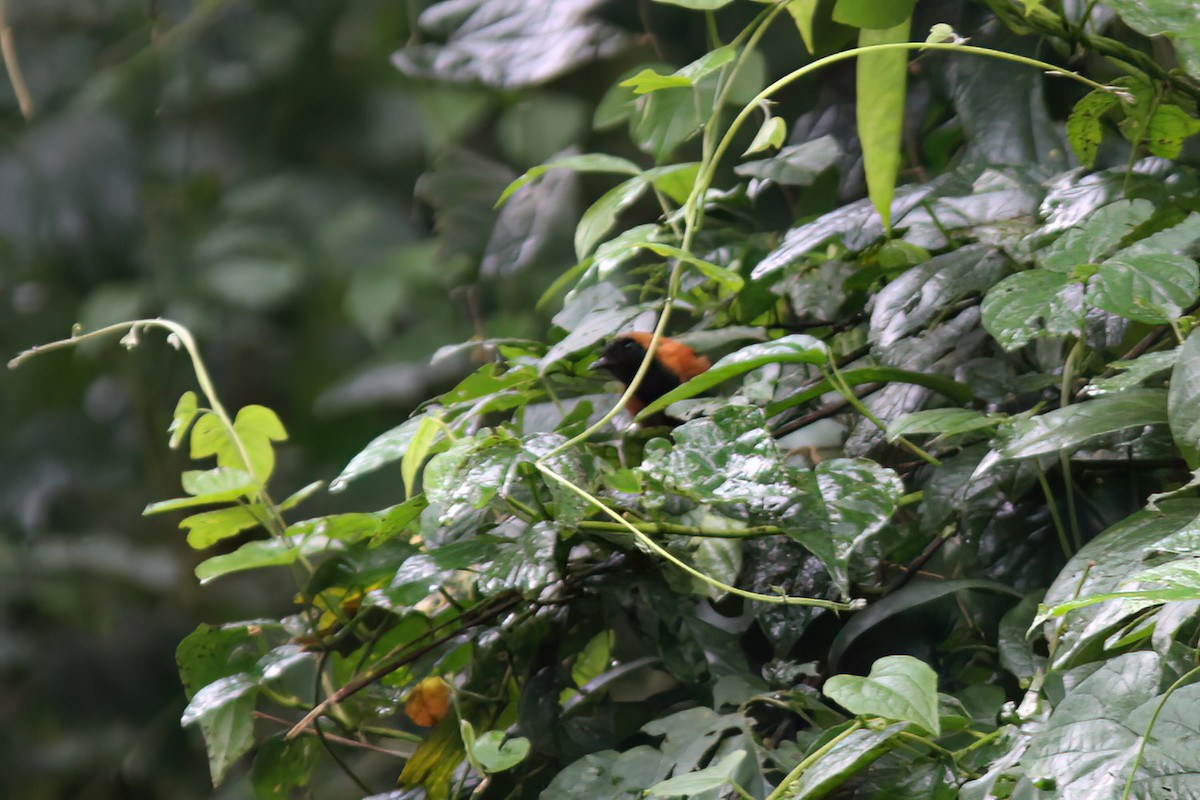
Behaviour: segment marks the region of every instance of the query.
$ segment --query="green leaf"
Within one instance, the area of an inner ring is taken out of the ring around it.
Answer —
[[[1054,410],[1029,419],[1013,421],[1005,443],[995,451],[1002,459],[1024,459],[1061,452],[1072,452],[1100,437],[1131,429],[1139,429],[1149,425],[1164,424],[1168,422],[1167,391],[1157,389],[1132,389],[1117,394],[1101,397]]]
[[[291,789],[308,785],[320,754],[320,743],[315,737],[305,736],[289,740],[280,734],[268,739],[260,744],[254,758],[251,777],[255,800],[287,800],[291,795]]]
[[[901,437],[916,434],[935,434],[948,437],[976,431],[994,428],[1004,420],[967,409],[952,408],[915,411],[888,424],[886,436],[889,442]]]
[[[833,10],[833,20],[842,24],[865,29],[880,29],[895,28],[903,24],[906,26],[917,0],[838,0]],[[860,39],[860,44],[877,43],[882,40],[874,42],[865,42]]]
[[[735,172],[739,175],[773,181],[780,184],[799,186],[811,185],[822,172],[837,163],[842,153],[835,136],[823,136],[801,144],[785,147],[773,157],[748,162],[735,167]]]
[[[783,146],[787,135],[787,125],[780,117],[769,115],[764,120],[751,143],[743,153],[743,157],[770,149],[777,149]]]
[[[562,769],[541,793],[541,798],[586,798],[590,800],[629,800],[659,780],[669,766],[660,752],[646,745],[638,745],[619,753],[613,750],[605,750],[585,756]]]
[[[515,193],[528,184],[553,169],[564,169],[580,173],[611,173],[635,176],[641,173],[640,166],[626,159],[606,154],[593,153],[569,156],[551,161],[532,168],[509,184],[497,200],[495,206],[500,207]]]
[[[524,737],[507,737],[503,732],[494,730],[478,736],[469,747],[468,752],[481,767],[483,772],[487,774],[499,773],[510,769],[525,760],[531,749],[530,740]],[[461,724],[467,724],[464,719]]]
[[[1147,36],[1163,35],[1173,43],[1182,66],[1192,76],[1200,75],[1200,19],[1196,17],[1194,1],[1190,0],[1109,0],[1106,4],[1118,13],[1127,24],[1135,30]]]
[[[220,541],[261,525],[260,516],[266,512],[262,504],[255,503],[198,513],[187,517],[180,522],[180,527],[188,531],[187,540],[190,547],[198,550],[207,548]]]
[[[1048,246],[1037,253],[1036,258],[1042,267],[1058,272],[1069,273],[1081,266],[1098,263],[1116,250],[1122,240],[1129,236],[1136,228],[1150,219],[1154,212],[1154,205],[1145,199],[1120,200],[1101,207],[1085,217],[1079,224],[1069,229]]]
[[[1084,391],[1087,396],[1097,397],[1110,393],[1118,392],[1138,386],[1155,377],[1171,371],[1177,363],[1178,350],[1147,353],[1129,361],[1115,361],[1108,364],[1109,370],[1119,370],[1119,374],[1108,377],[1099,377],[1089,382]],[[1168,398],[1168,410],[1170,407],[1170,398]]]
[[[856,66],[856,115],[869,196],[887,230],[891,228],[891,208],[901,157],[901,140],[904,116],[906,83],[908,69],[907,54],[904,50],[860,53]],[[859,46],[908,41],[912,0],[839,0],[834,12],[836,21],[859,20],[849,23],[862,28],[859,35]]]
[[[1073,602],[1112,594],[1126,580],[1147,566],[1147,561],[1162,552],[1176,550],[1175,541],[1189,550],[1200,545],[1196,522],[1200,509],[1200,501],[1188,499],[1162,501],[1158,511],[1139,511],[1106,529],[1074,555],[1049,588],[1043,602],[1052,614],[1071,612],[1062,620],[1046,623],[1058,642],[1052,665],[1060,669],[1085,660],[1101,648],[1109,633],[1134,611],[1174,598],[1158,600],[1133,598],[1093,604],[1089,607],[1070,610]]]
[[[250,463],[246,464],[236,441],[218,417],[214,414],[203,415],[193,426],[191,438],[191,457],[195,459],[216,455],[218,466],[249,471],[260,484],[265,483],[274,469],[274,454],[271,442],[286,440],[287,434],[274,411],[259,405],[251,405],[242,408],[234,419],[233,433],[240,442]]]
[[[363,450],[353,457],[349,463],[330,484],[330,492],[341,492],[354,480],[402,458],[417,431],[421,425],[425,415],[421,414],[412,418],[372,440]]]
[[[769,342],[750,345],[722,358],[708,370],[666,394],[647,406],[639,415],[640,419],[662,410],[674,402],[694,396],[733,377],[738,376],[772,363],[823,364],[828,361],[828,349],[820,339],[804,334],[794,334]]]
[[[612,629],[606,629],[592,638],[579,653],[571,667],[571,678],[577,687],[582,687],[590,681],[605,672],[609,664],[616,635]]]
[[[1120,106],[1120,100],[1113,92],[1101,89],[1097,89],[1084,96],[1073,108],[1067,123],[1067,136],[1072,149],[1082,165],[1089,168],[1094,166],[1103,131],[1102,122],[1104,115]]]
[[[274,566],[285,566],[294,563],[302,552],[302,547],[279,540],[274,539],[262,541],[252,541],[241,546],[232,553],[212,557],[200,563],[195,569],[196,576],[203,584],[219,577],[235,572]],[[303,549],[306,552],[315,552],[324,547],[324,542]]]
[[[181,397],[177,404],[168,430],[170,434],[169,445],[170,449],[177,449],[187,433],[188,429],[199,413],[197,395],[192,391],[187,391]]]
[[[1089,286],[1086,298],[1090,304],[1125,318],[1151,324],[1165,324],[1179,318],[1194,301],[1200,288],[1200,271],[1192,259],[1181,256],[1162,253],[1155,253],[1123,257],[1119,254],[1100,265]]]
[[[1172,436],[1191,469],[1200,468],[1200,329],[1193,331],[1178,349],[1178,355],[1171,377],[1167,402],[1168,419]]]
[[[888,720],[910,722],[935,736],[941,735],[938,711],[937,674],[925,663],[910,656],[887,656],[876,661],[867,677],[847,675],[836,675],[829,678],[824,685],[822,692],[857,716],[881,717]]]
[[[632,89],[635,94],[646,94],[669,88],[690,87],[732,61],[737,55],[736,47],[725,45],[709,52],[700,58],[670,75],[662,75],[651,69],[646,69],[618,84]]]
[[[1056,705],[1047,722],[1033,730],[1027,752],[1020,758],[1030,784],[1053,784],[1056,798],[1119,798],[1137,759],[1130,798],[1191,797],[1200,792],[1200,751],[1190,745],[1200,734],[1200,687],[1194,684],[1176,690],[1168,700],[1159,688],[1173,677],[1173,670],[1154,652],[1133,652],[1103,661],[1097,670],[1066,676],[1067,695]],[[1143,735],[1153,722],[1152,734],[1143,742]],[[1032,791],[1021,796],[1033,797]]]
[[[623,182],[601,196],[585,211],[578,224],[575,234],[575,243],[576,257],[581,260],[588,256],[616,223],[618,216],[640,198],[650,186],[650,180],[644,175],[638,175]]]
[[[1084,310],[1082,302],[1083,286],[1068,275],[1050,271],[1036,269],[1009,276],[1001,281],[988,292],[982,303],[982,317],[984,328],[1007,350],[1015,350],[1037,337],[1062,337],[1079,334],[1083,326]]]
[[[250,475],[243,470],[224,467],[220,467],[207,471],[185,471],[182,476],[183,489],[192,496],[151,503],[142,512],[147,515],[203,505],[232,502],[241,498],[253,496],[256,487]]]
[[[908,723],[898,723],[879,730],[858,729],[851,733],[802,774],[799,780],[791,785],[786,796],[791,800],[819,800],[830,796],[833,791],[851,777],[859,774],[868,766],[892,749],[891,740],[908,727]],[[809,748],[810,753],[842,732],[849,723],[830,728]]]
[[[789,0],[786,7],[794,22],[805,46],[810,54],[814,53],[813,18],[821,0]]]
[[[1155,110],[1150,120],[1145,141],[1150,154],[1163,158],[1174,159],[1180,155],[1184,140],[1200,131],[1200,121],[1187,114],[1181,107],[1171,104],[1160,104]]]
[[[401,460],[401,473],[406,497],[412,497],[418,473],[425,460],[433,451],[445,431],[445,423],[438,417],[426,414],[421,420]]]
[[[670,245],[648,242],[638,246],[649,250],[661,256],[678,259],[688,264],[732,294],[740,292],[744,285],[744,280],[736,272],[699,258],[684,250]]]
[[[842,381],[851,387],[875,382],[892,383],[908,383],[925,387],[933,390],[958,403],[969,403],[973,401],[974,395],[970,387],[937,375],[885,367],[865,367],[845,370],[840,373]],[[784,399],[770,404],[766,409],[768,416],[773,416],[786,410],[808,402],[834,390],[833,386],[826,378]]]
[[[727,754],[718,762],[702,770],[674,777],[658,783],[646,790],[646,797],[668,797],[681,796],[690,798],[703,792],[709,792],[733,783],[738,769],[748,754],[745,750],[737,750]]]

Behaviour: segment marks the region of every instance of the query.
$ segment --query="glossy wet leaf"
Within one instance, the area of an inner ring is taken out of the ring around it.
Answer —
[[[977,292],[982,292],[997,284],[1012,269],[1009,260],[995,249],[982,245],[969,245],[946,254],[938,256],[906,271],[879,292],[871,315],[870,340],[881,347],[888,347],[928,325],[945,312],[946,307],[958,299]]]
[[[1179,318],[1185,309],[1194,302],[1200,289],[1200,274],[1195,261],[1186,257],[1162,253],[1122,257],[1118,255],[1100,265],[1087,291],[1086,301],[1092,305],[1127,319],[1154,324],[1164,324]]]
[[[1154,205],[1145,199],[1132,200],[1122,200],[1103,206],[1090,214],[1076,226],[1069,229],[1035,256],[1044,268],[1060,272],[1069,272],[1082,265],[1098,263],[1116,251],[1122,240],[1150,218],[1154,211]]]
[[[1147,353],[1131,360],[1109,362],[1109,369],[1119,371],[1115,375],[1093,379],[1083,391],[1090,396],[1100,396],[1113,392],[1117,392],[1140,385],[1159,376],[1164,376],[1175,367],[1179,354],[1178,350]],[[1170,398],[1167,405],[1170,407]]]
[[[1120,797],[1142,745],[1141,737],[1161,705],[1150,739],[1145,744],[1133,782],[1133,797],[1185,797],[1200,791],[1200,757],[1190,744],[1200,733],[1196,711],[1200,708],[1200,687],[1193,685],[1177,690],[1165,703],[1160,693],[1167,667],[1154,652],[1137,652],[1114,657],[1077,683],[1054,709],[1046,725],[1032,736],[1029,749],[1023,760],[1030,780],[1052,780],[1056,797],[1071,800]]]
[[[1092,441],[1107,435],[1158,424],[1164,424],[1168,422],[1167,391],[1159,389],[1131,389],[1120,393],[1104,396],[1050,411],[1032,418],[1013,422],[1004,443],[997,451],[1001,458],[1010,459],[1030,458],[1060,452],[1070,453]]]
[[[371,441],[364,449],[354,456],[344,469],[330,484],[330,492],[337,492],[346,488],[351,481],[393,462],[401,460],[417,431],[423,423],[424,415],[418,415],[380,435]]]
[[[891,28],[905,22],[911,14],[916,0],[837,0],[833,10],[834,20],[845,25],[861,28],[878,29]]]
[[[855,715],[879,717],[893,721],[911,722],[936,737],[941,732],[938,714],[937,675],[927,664],[909,656],[887,656],[875,662],[868,676],[836,675],[829,678],[823,688],[823,693]]]
[[[772,157],[742,163],[734,168],[738,175],[772,181],[783,185],[810,186],[822,172],[837,163],[844,153],[833,136],[824,136],[802,144],[783,147]],[[779,127],[778,139],[781,145],[785,131]],[[779,147],[772,140],[768,140],[768,145]],[[749,149],[748,153],[757,152]]]
[[[464,3],[438,4],[426,9],[419,18],[421,28],[447,38],[444,44],[410,45],[393,55],[393,63],[408,76],[466,83],[480,82],[498,88],[515,89],[544,83],[588,61],[613,55],[625,47],[630,40],[623,31],[597,18],[592,12],[601,4],[595,1],[551,0],[533,6],[521,0],[470,0]]]
[[[1083,286],[1068,275],[1047,270],[1033,270],[1009,276],[989,290],[982,303],[983,324],[990,334],[1007,350],[1014,350],[1039,337],[1062,337],[1079,334],[1084,322]]]
[[[1161,503],[1159,512],[1139,511],[1105,530],[1076,553],[1050,587],[1043,602],[1047,608],[1054,609],[1070,602],[1115,592],[1128,579],[1145,567],[1148,559],[1161,550],[1169,549],[1171,541],[1187,535],[1198,542],[1195,521],[1200,513],[1200,500],[1173,500]],[[1136,610],[1155,604],[1134,599],[1119,598],[1071,611],[1063,617],[1045,623],[1056,628],[1059,645],[1054,654],[1054,666],[1071,666],[1077,657],[1094,649],[1114,627]]]
[[[570,796],[586,797],[590,800],[629,800],[662,778],[664,757],[656,750],[646,745],[638,745],[619,753],[612,750],[606,750],[583,757],[561,770],[539,796],[539,800],[553,800]]]
[[[897,723],[879,730],[858,729],[851,733],[834,748],[812,765],[788,790],[787,797],[799,800],[816,800],[827,796],[839,786],[892,749],[891,740],[900,732],[908,727],[908,723]],[[840,726],[827,729],[821,740],[829,739],[840,732]]]

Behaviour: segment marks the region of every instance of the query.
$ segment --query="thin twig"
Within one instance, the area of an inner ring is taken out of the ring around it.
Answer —
[[[22,116],[27,122],[32,120],[35,112],[33,100],[26,83],[19,62],[16,50],[13,30],[8,21],[7,0],[0,0],[0,52]]]

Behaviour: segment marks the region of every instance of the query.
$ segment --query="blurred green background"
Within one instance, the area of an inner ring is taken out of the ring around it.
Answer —
[[[605,20],[584,17],[588,4],[491,2],[493,10],[536,14],[538,37],[502,44],[508,58],[498,67],[488,30],[449,34],[480,2],[455,2],[415,23],[425,4],[400,0],[0,0],[12,48],[0,89],[0,350],[8,357],[29,346],[134,317],[166,316],[195,332],[226,406],[261,403],[278,411],[290,433],[274,483],[280,497],[313,480],[333,478],[352,454],[471,367],[469,350],[430,364],[435,349],[473,336],[540,337],[547,323],[533,304],[555,275],[573,263],[571,240],[582,190],[573,176],[544,181],[539,192],[499,213],[491,207],[502,186],[525,169],[572,147],[618,151],[625,135],[600,143],[591,132],[594,107],[624,69],[663,54],[625,31],[638,27],[648,4],[612,3]],[[286,613],[293,586],[255,576],[199,587],[190,571],[198,560],[170,518],[139,516],[146,503],[177,495],[185,457],[166,449],[166,429],[177,396],[195,385],[188,362],[152,333],[131,353],[112,343],[44,355],[0,376],[0,793],[13,798],[191,798],[212,794],[199,732],[178,726],[184,700],[175,671],[174,647],[196,624]],[[382,507],[396,500],[398,476],[386,472],[341,495],[320,494],[306,512]],[[694,34],[682,9],[650,12],[683,43]],[[222,787],[220,797],[249,796],[244,776]],[[24,83],[33,106],[23,115],[15,85]],[[600,65],[581,80],[575,68],[586,61]]]

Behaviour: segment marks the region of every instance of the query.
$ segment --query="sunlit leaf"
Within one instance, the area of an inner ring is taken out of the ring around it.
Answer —
[[[906,51],[897,50],[882,52],[866,52],[858,56],[856,66],[856,113],[869,196],[886,228],[890,229],[892,204],[901,157],[900,148],[904,114],[908,67]],[[908,41],[912,2],[904,0],[840,0],[834,10],[835,19],[862,27],[859,37],[859,46]],[[850,6],[858,7],[850,14]]]
[[[937,737],[940,732],[938,712],[937,675],[927,664],[909,656],[888,656],[875,662],[868,676],[835,675],[829,678],[823,686],[823,693],[856,715],[881,717],[889,720],[911,722]]]

